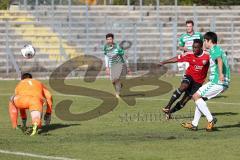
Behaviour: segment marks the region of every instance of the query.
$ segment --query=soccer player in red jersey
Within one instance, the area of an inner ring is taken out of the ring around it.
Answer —
[[[171,118],[171,114],[183,108],[186,104],[191,98],[194,93],[201,87],[205,80],[207,76],[209,65],[209,55],[205,50],[204,52],[202,48],[203,46],[203,41],[199,39],[195,39],[193,43],[193,51],[186,52],[185,54],[179,55],[170,59],[163,61],[158,64],[161,66],[169,63],[184,62],[188,62],[189,66],[185,73],[180,86],[179,88],[175,90],[170,100],[166,106],[162,109],[163,111],[166,115],[166,119],[167,119]],[[185,93],[182,99],[176,103],[176,104],[172,109],[171,107],[174,102],[181,96],[184,91]]]

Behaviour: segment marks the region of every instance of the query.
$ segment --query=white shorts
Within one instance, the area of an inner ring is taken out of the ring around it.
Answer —
[[[200,96],[205,98],[210,99],[217,96],[218,95],[227,89],[227,87],[221,85],[215,84],[211,82],[209,82],[205,84],[201,87],[199,89],[197,92]]]
[[[110,68],[110,79],[111,81],[115,81],[120,79],[125,76],[126,76],[127,72],[127,69],[126,64],[122,63],[116,63],[118,64],[113,64]]]
[[[180,71],[184,71],[189,67],[189,63],[187,62],[178,62],[177,64],[179,72]]]

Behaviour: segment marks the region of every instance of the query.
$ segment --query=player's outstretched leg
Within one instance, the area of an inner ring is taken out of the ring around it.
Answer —
[[[172,105],[181,95],[181,94],[187,90],[189,86],[189,81],[187,81],[184,79],[181,84],[179,88],[174,91],[172,96],[170,100],[167,105],[163,108],[163,112],[165,113],[169,113],[170,109]]]
[[[216,85],[211,82],[208,82],[199,89],[193,96],[193,98],[196,104],[196,109],[198,109],[200,113],[201,113],[207,118],[208,124],[206,128],[206,131],[213,131],[214,127],[215,123],[216,125],[217,119],[214,117],[213,117],[206,103],[202,97],[205,97],[209,99],[216,96],[217,95],[221,93],[224,89],[224,87],[220,85]],[[198,116],[194,115],[194,119],[192,122],[193,125],[197,126],[198,123],[200,119],[200,116]]]
[[[190,77],[185,76],[182,81],[180,87],[176,90],[174,92],[171,98],[166,107],[162,108],[162,109],[166,116],[166,119],[169,119],[170,117],[170,110],[173,103],[180,97],[182,93],[186,91],[189,87],[190,85],[191,79],[188,78]]]
[[[183,97],[180,101],[177,102],[175,106],[171,108],[169,114],[175,113],[176,112],[182,109],[191,98],[191,96],[189,96],[186,92]]]
[[[181,123],[182,127],[195,131],[197,131],[198,122],[201,117],[202,113],[201,112],[196,105],[194,116],[194,120],[191,122],[182,123],[182,125]]]
[[[166,106],[162,109],[164,113],[169,113],[170,109],[172,105],[181,95],[184,91],[180,88],[179,88],[174,91],[172,96],[170,100]]]

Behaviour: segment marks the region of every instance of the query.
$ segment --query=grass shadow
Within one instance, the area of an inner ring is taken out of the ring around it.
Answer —
[[[230,125],[216,126],[213,130],[213,132],[218,131],[222,131],[218,129],[231,128],[240,128],[240,121],[239,123],[231,125]],[[200,128],[202,129],[197,129],[200,130],[205,130],[205,128]]]
[[[229,97],[224,95],[220,95],[212,98],[213,99],[225,98]]]
[[[82,125],[80,124],[62,124],[58,123],[56,124],[52,124],[48,126],[44,126],[39,130],[38,134],[48,133],[50,131],[54,130],[68,127],[73,126]]]
[[[213,116],[219,116],[223,115],[227,116],[238,115],[238,113],[232,112],[220,112],[218,113],[212,113]]]
[[[206,128],[199,128],[198,131],[205,131],[210,133],[213,132],[218,132],[222,130],[219,130],[219,127],[214,127],[212,131],[206,131]]]
[[[216,127],[218,128],[240,128],[240,121],[239,123],[231,125],[226,125]]]

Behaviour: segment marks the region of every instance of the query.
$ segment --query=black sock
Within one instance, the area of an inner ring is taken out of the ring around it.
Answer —
[[[175,90],[167,106],[169,108],[171,108],[172,104],[180,97],[183,92],[178,89],[176,90]]]
[[[183,108],[185,106],[179,102],[177,102],[177,103],[170,111],[170,113],[173,113]]]

